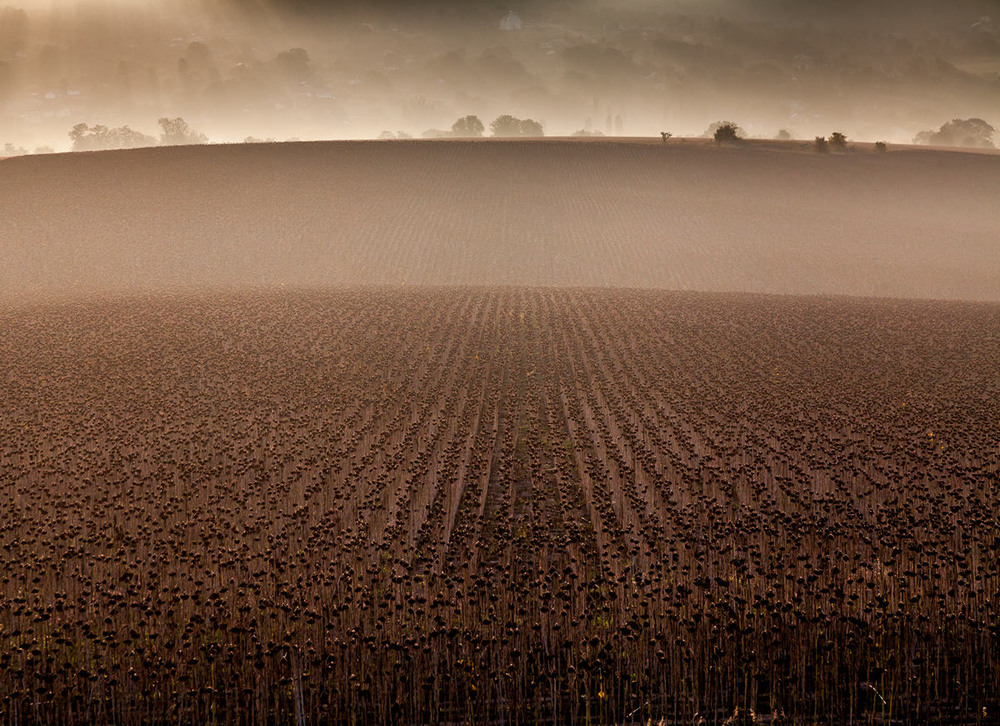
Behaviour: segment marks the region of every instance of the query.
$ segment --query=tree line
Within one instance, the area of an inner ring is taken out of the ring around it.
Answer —
[[[92,126],[82,123],[76,124],[69,133],[73,151],[88,151],[148,147],[157,145],[168,146],[202,144],[208,142],[208,136],[191,128],[183,118],[159,118],[160,134],[159,138],[137,131],[126,125],[114,129],[100,124]]]
[[[491,136],[499,138],[534,137],[541,137],[545,135],[542,123],[532,119],[522,119],[509,114],[504,114],[499,116],[490,123],[489,128]],[[421,135],[425,138],[482,138],[486,131],[486,127],[482,120],[476,115],[468,115],[455,120],[450,130],[436,129],[429,129]],[[382,139],[410,138],[409,134],[402,132],[395,134],[385,131],[378,137]]]

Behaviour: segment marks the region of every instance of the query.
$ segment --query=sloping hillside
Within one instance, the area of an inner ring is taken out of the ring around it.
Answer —
[[[189,286],[376,284],[488,284],[628,287],[1000,300],[1000,156],[914,149],[818,155],[795,146],[751,145],[732,149],[691,142],[483,141],[344,142],[191,147],[15,158],[0,162],[0,293],[16,296]]]

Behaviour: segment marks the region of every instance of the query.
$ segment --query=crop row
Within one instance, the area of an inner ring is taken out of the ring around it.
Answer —
[[[1000,722],[1000,367],[1000,314],[990,305],[511,288],[257,293],[107,300],[0,310],[0,388],[6,393],[0,445],[0,723],[441,723],[720,722],[728,717],[827,722]]]

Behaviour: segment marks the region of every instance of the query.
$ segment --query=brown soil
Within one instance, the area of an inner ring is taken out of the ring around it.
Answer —
[[[719,723],[738,708],[787,723],[998,723],[1000,599],[1000,308],[995,304],[845,300],[680,293],[505,288],[247,294],[106,300],[0,310],[0,513],[0,723],[697,723]]]

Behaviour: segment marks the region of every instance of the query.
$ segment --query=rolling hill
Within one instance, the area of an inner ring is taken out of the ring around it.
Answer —
[[[23,296],[210,286],[308,286],[383,284],[584,286],[981,300],[1000,300],[1000,213],[1000,155],[903,148],[878,155],[860,146],[844,154],[817,155],[802,144],[748,143],[733,149],[698,141],[572,141],[530,140],[343,142],[185,147],[14,158],[0,163],[0,294]]]

